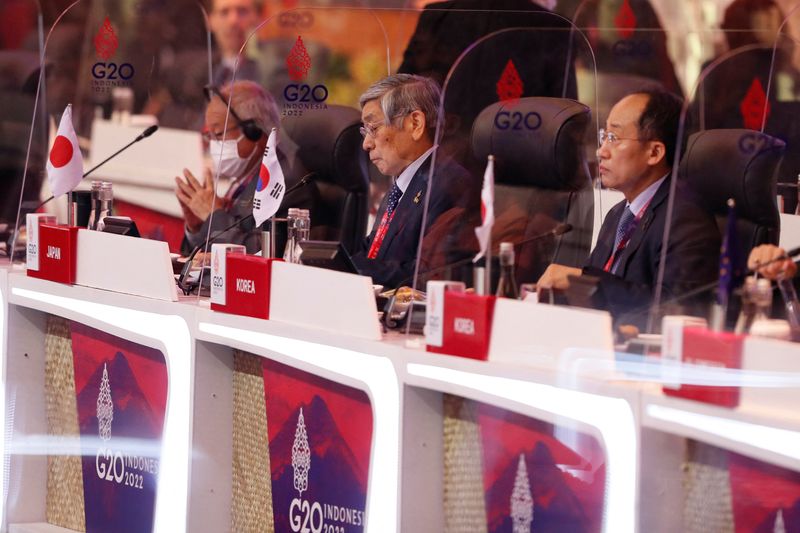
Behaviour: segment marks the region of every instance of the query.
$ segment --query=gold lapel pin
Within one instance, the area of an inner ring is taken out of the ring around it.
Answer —
[[[419,203],[421,198],[422,192],[422,190],[419,190],[413,200],[414,203],[417,204]]]

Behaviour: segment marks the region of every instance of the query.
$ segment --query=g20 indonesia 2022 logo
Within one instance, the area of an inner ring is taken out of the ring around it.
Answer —
[[[513,61],[509,59],[496,85],[496,92],[499,99],[505,105],[495,116],[494,125],[497,130],[527,130],[532,131],[537,129],[541,126],[542,120],[540,114],[534,111],[524,113],[520,111],[514,111],[513,108],[524,93],[524,85]]]
[[[143,457],[117,450],[113,450],[111,444],[112,437],[111,430],[114,417],[114,408],[107,366],[104,365],[97,402],[98,435],[103,444],[97,449],[95,463],[97,477],[102,480],[140,490],[144,489],[144,474],[158,476],[159,464],[158,459]]]
[[[95,92],[108,92],[115,87],[129,87],[136,70],[131,63],[118,63],[112,60],[119,46],[119,42],[116,32],[107,16],[96,34],[93,41],[98,61],[92,65],[92,85]]]
[[[289,511],[289,525],[293,533],[347,533],[346,525],[364,527],[364,511],[353,509],[327,503],[322,504],[309,498],[303,499],[303,493],[309,490],[309,473],[311,469],[311,454],[303,411],[301,407],[298,417],[291,453],[294,489],[298,491],[298,497],[291,500]]]
[[[290,79],[294,82],[285,86],[283,93],[284,99],[283,116],[302,116],[304,110],[315,109],[327,109],[326,101],[329,93],[327,87],[322,84],[311,85],[303,82],[311,68],[311,58],[300,35],[295,43],[286,59],[286,63]]]

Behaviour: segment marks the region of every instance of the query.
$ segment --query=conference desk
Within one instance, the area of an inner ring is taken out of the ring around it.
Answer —
[[[744,346],[745,372],[731,376],[722,369],[702,369],[701,381],[742,384],[739,407],[725,408],[663,395],[662,384],[670,379],[659,362],[641,358],[572,357],[568,371],[556,364],[523,366],[430,354],[417,339],[390,332],[381,340],[366,340],[307,327],[213,312],[194,298],[168,302],[77,286],[67,286],[26,277],[23,270],[0,268],[3,363],[4,457],[2,523],[12,531],[57,531],[95,528],[103,520],[151,523],[154,531],[264,531],[273,520],[277,531],[300,530],[305,522],[311,531],[385,531],[506,530],[514,519],[543,526],[574,523],[593,531],[682,531],[685,521],[712,511],[738,524],[743,513],[769,520],[779,508],[791,525],[794,502],[800,501],[800,415],[794,407],[800,394],[800,345],[748,338]],[[775,501],[765,498],[755,514],[747,488],[755,475],[760,488],[767,479],[781,494]],[[122,449],[120,463],[141,478],[116,480],[114,452]],[[118,376],[121,352],[130,367],[133,385]],[[104,431],[104,388],[115,413]],[[58,418],[71,409],[73,424],[69,428]],[[128,412],[152,422],[136,426]],[[690,505],[702,493],[705,505]],[[137,407],[138,390],[146,399]]]

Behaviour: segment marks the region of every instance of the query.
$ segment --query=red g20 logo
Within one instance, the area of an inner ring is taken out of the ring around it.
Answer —
[[[127,82],[134,76],[135,70],[131,63],[123,63],[119,64],[110,60],[115,54],[119,45],[119,41],[115,31],[108,17],[106,17],[93,40],[97,58],[101,60],[92,65],[92,76],[95,81],[95,90],[99,91],[106,87],[123,86],[129,85]]]
[[[283,93],[285,102],[283,116],[301,116],[306,109],[327,109],[326,101],[330,92],[324,84],[311,85],[302,81],[308,74],[311,68],[311,58],[301,36],[299,36],[286,59],[286,65],[290,79],[295,82],[285,86]]]

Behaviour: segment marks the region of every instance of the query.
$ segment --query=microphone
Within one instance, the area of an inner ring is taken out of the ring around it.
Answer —
[[[678,295],[661,302],[659,309],[663,308],[668,305],[674,304],[686,299],[717,289],[720,283],[718,279]],[[788,259],[792,259],[796,256],[800,255],[800,247],[796,247],[788,251],[784,254],[761,264],[754,270],[747,269],[744,275],[748,276],[756,274],[758,269],[771,264]],[[621,315],[618,320],[619,321],[624,317],[634,316],[649,310],[652,314],[655,311],[651,305],[647,305],[627,311]]]
[[[217,232],[195,247],[187,258],[177,282],[179,288],[183,291],[185,295],[189,295],[194,288],[199,285],[199,281],[195,284],[190,284],[186,281],[194,259],[197,254],[206,247],[228,231],[242,225],[244,222],[253,220],[252,212],[229,226]]]
[[[570,223],[560,223],[551,229],[513,244],[515,248],[548,237],[558,237],[569,232],[574,228]],[[400,287],[413,280],[413,276],[404,280],[394,289],[389,297],[385,307],[384,320],[386,327],[391,328],[396,328],[400,323],[393,318],[392,319],[397,293]],[[419,273],[419,277],[435,275],[449,269],[474,263],[472,254],[471,256],[442,266]],[[499,251],[499,246],[489,254],[489,261],[493,253]]]
[[[214,242],[228,231],[254,219],[252,212],[227,227],[210,236],[194,248],[187,258],[180,275],[177,283],[179,288],[183,291],[185,295],[189,295],[194,288],[200,284],[188,284],[187,279],[188,275],[191,270],[191,266],[196,255],[210,244]],[[284,194],[284,199],[291,193],[305,186],[314,180],[315,172],[310,172],[305,175],[294,185],[288,189]]]
[[[124,151],[134,144],[150,136],[158,130],[159,126],[157,125],[151,125],[140,134],[132,141],[83,174],[82,178],[86,177],[103,165]],[[39,204],[33,211],[37,211],[42,207],[55,198],[52,194],[51,196]]]
[[[513,244],[515,248],[533,242],[537,241],[550,236],[557,237],[567,233],[573,230],[573,226],[568,223],[560,223],[550,230],[533,236]],[[452,263],[426,271],[419,273],[420,277],[424,275],[429,276],[440,273],[448,269],[468,264],[473,262],[473,257],[469,257]],[[413,280],[413,277],[403,281],[399,286]],[[499,252],[499,243],[498,246],[492,250],[492,256],[495,252]]]
[[[572,231],[573,227],[570,223],[561,223],[547,231],[533,236],[514,244],[515,247],[530,243],[548,237],[557,237]],[[419,277],[430,276],[440,273],[449,269],[473,263],[473,256],[471,256],[442,266],[419,273]],[[391,312],[394,306],[396,295],[400,287],[413,280],[413,276],[402,280],[392,292],[386,306],[386,311],[384,315],[387,319],[391,316]],[[499,244],[498,247],[492,252],[499,251]]]

